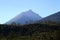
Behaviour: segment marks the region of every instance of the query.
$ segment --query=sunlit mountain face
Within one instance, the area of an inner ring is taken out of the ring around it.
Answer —
[[[31,23],[37,21],[43,18],[31,10],[27,10],[29,11],[23,12],[21,13],[12,19],[7,22],[7,24],[15,23],[18,24],[25,24],[28,23],[26,24]]]

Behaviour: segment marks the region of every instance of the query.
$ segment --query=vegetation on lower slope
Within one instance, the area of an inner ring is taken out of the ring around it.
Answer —
[[[18,25],[14,24],[8,25],[4,24],[0,24],[0,40],[58,40],[60,38],[59,34],[60,36],[60,25],[58,23],[54,24],[50,22],[46,23],[38,23],[25,25]]]

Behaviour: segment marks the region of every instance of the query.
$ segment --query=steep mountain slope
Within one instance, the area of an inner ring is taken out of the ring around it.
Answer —
[[[39,21],[49,21],[56,22],[60,22],[60,11],[58,12],[53,14],[42,19]]]
[[[29,10],[25,12],[23,12],[15,17],[6,23],[8,24],[13,23],[13,22],[17,24],[21,24],[30,23],[41,19],[41,17],[37,14],[32,11],[33,10]]]

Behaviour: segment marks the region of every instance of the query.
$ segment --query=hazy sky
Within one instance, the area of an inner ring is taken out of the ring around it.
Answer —
[[[0,0],[0,23],[4,23],[11,19],[20,13],[26,11],[30,9],[38,14],[43,17],[45,17],[54,13],[60,11],[60,0]]]

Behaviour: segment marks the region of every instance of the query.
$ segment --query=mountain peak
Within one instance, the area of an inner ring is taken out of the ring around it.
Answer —
[[[34,12],[31,10],[31,9],[27,11],[29,12]]]
[[[34,13],[31,9],[25,12],[29,13]]]
[[[6,23],[8,23],[9,24],[14,22],[18,24],[18,23],[23,24],[27,23],[25,22],[29,23],[37,21],[41,19],[41,17],[37,14],[31,10],[30,10],[23,12],[15,17]]]

